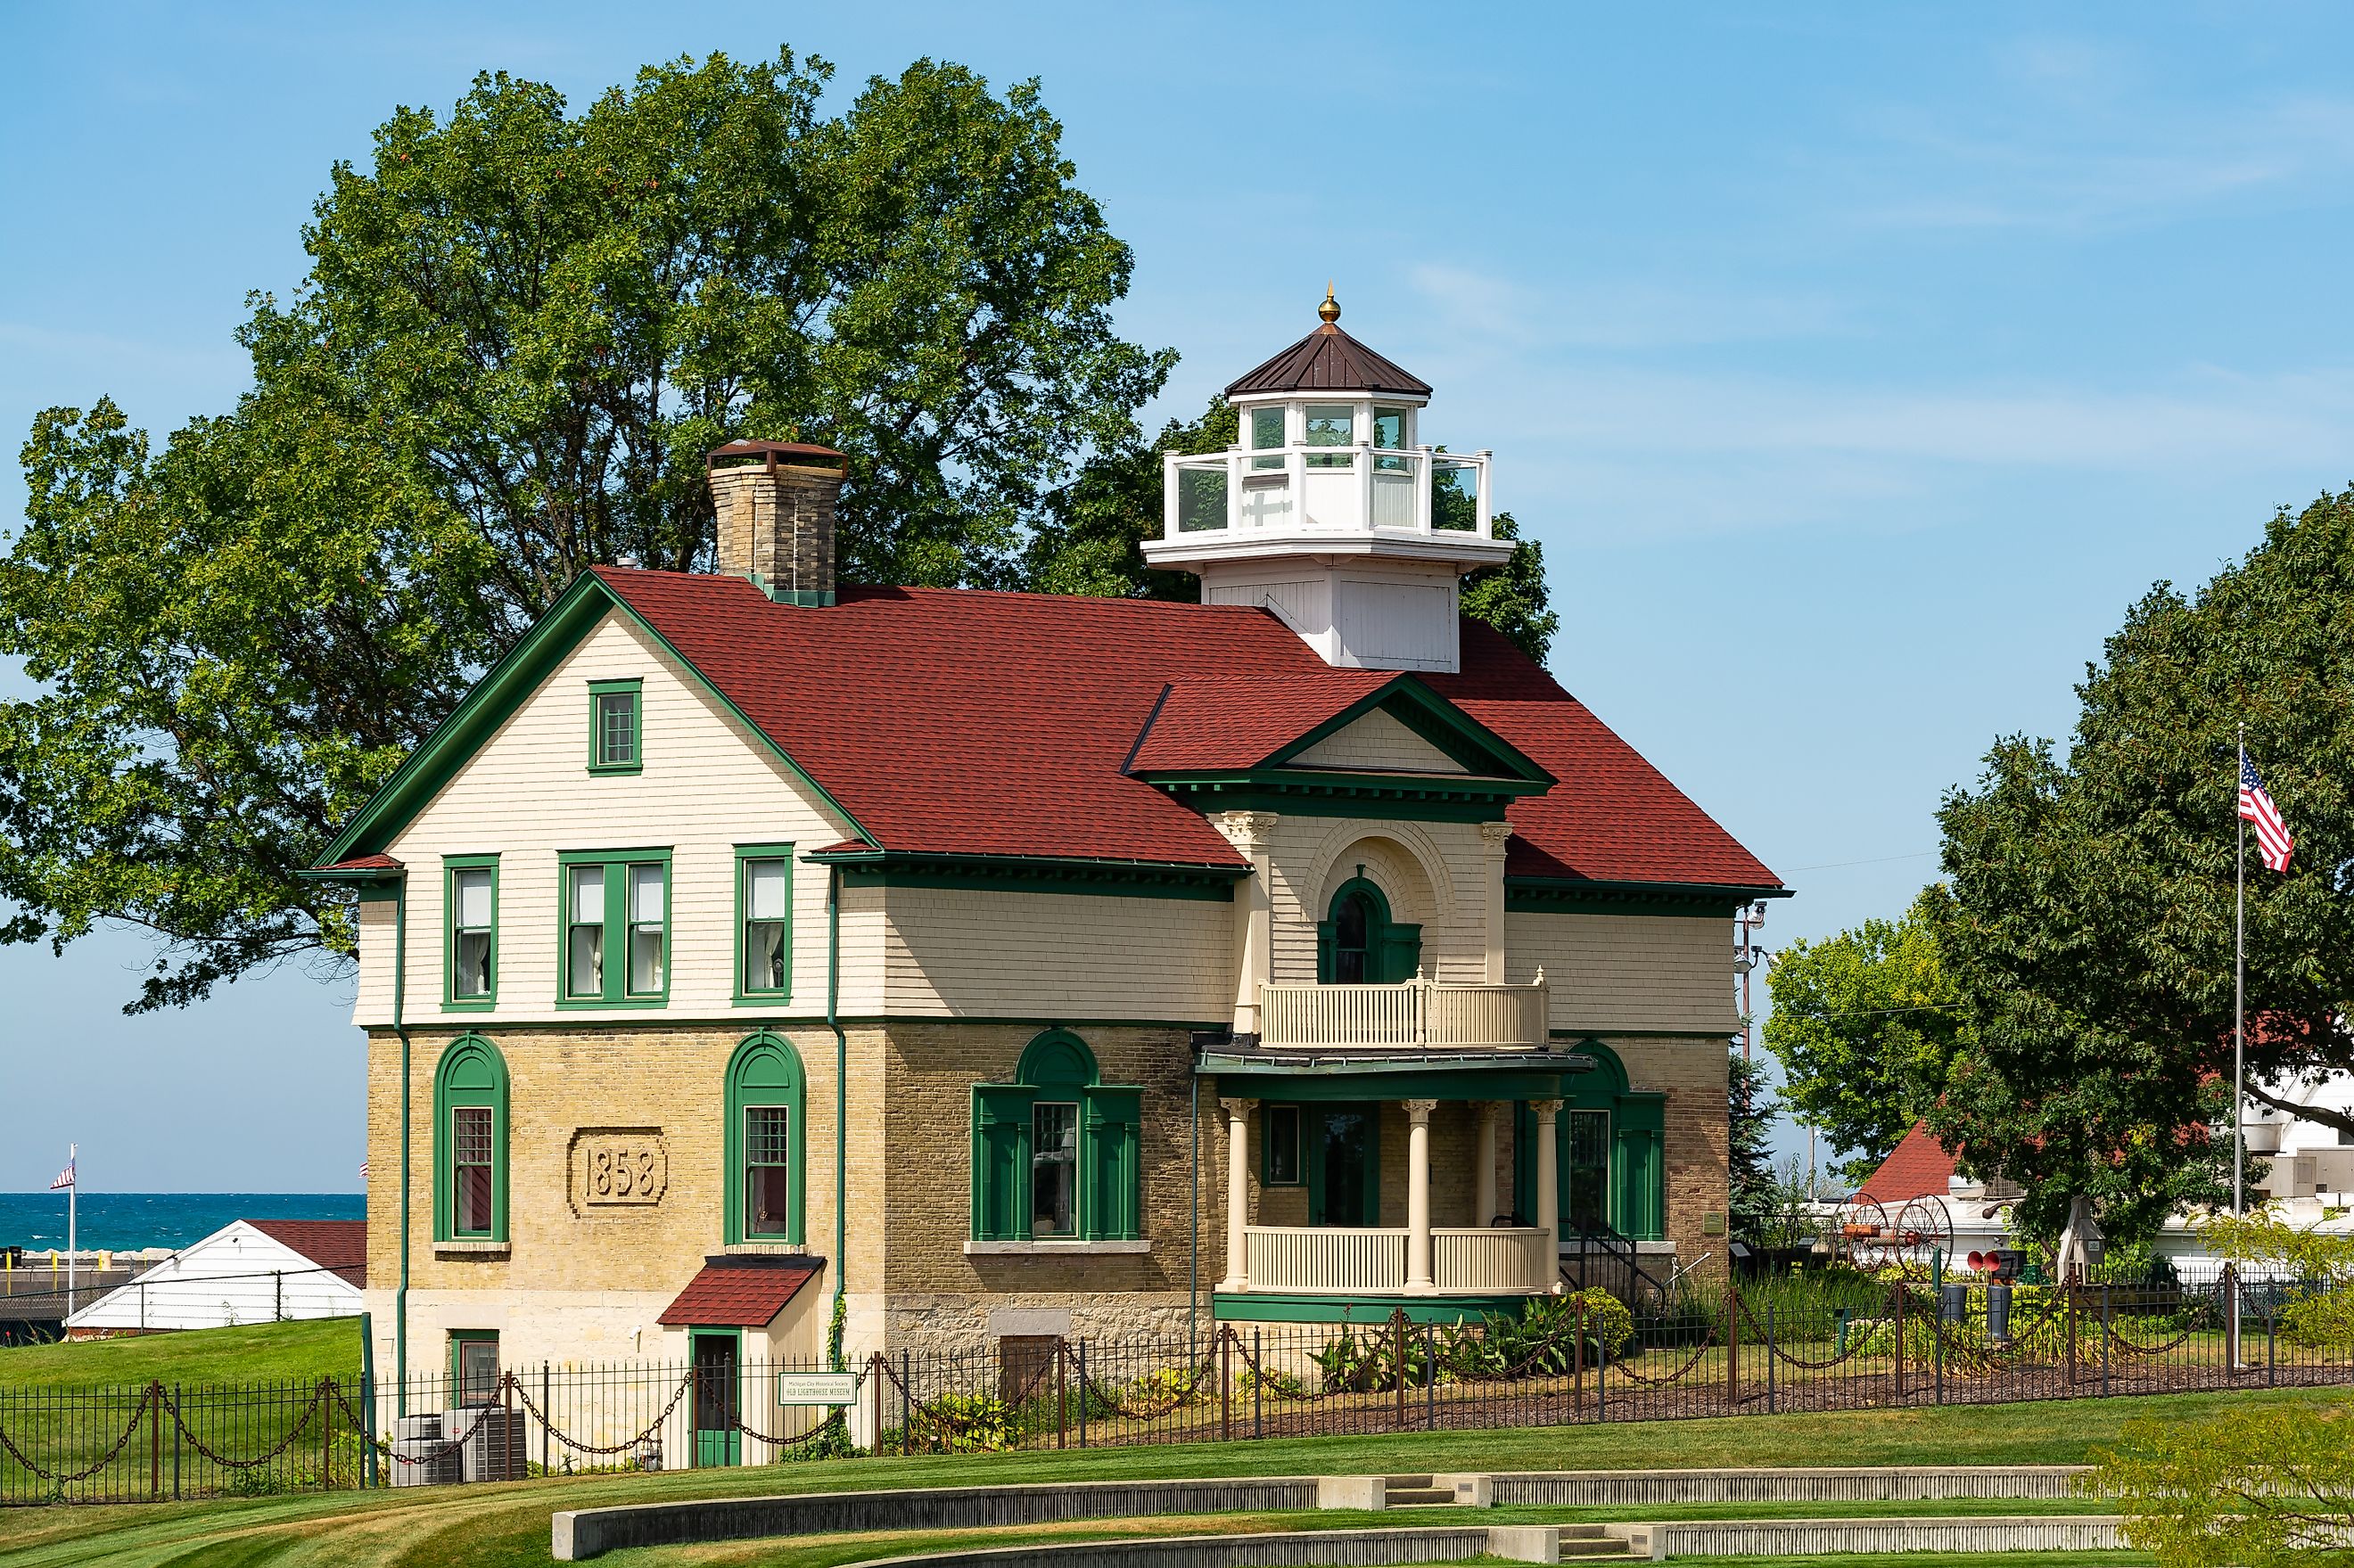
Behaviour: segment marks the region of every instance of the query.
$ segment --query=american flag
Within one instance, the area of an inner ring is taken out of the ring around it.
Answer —
[[[76,1186],[76,1160],[69,1160],[69,1163],[48,1186],[50,1191],[71,1189]]]
[[[2237,815],[2255,824],[2261,856],[2267,869],[2279,873],[2286,872],[2295,843],[2273,800],[2264,788],[2256,770],[2243,752],[2242,757]]]

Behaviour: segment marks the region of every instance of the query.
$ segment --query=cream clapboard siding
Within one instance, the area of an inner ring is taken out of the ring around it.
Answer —
[[[736,844],[789,842],[796,847],[792,915],[793,1013],[822,1011],[825,1001],[825,872],[798,855],[851,836],[852,830],[669,656],[618,615],[609,615],[388,847],[408,868],[409,931],[407,1011],[410,1022],[443,1016],[490,1027],[502,1021],[647,1021],[666,1015],[709,1016],[742,1012],[734,1003]],[[672,852],[669,999],[664,1010],[558,1008],[558,852],[664,848]],[[498,853],[498,977],[495,1012],[443,1014],[443,855]],[[595,777],[587,772],[591,680],[642,679],[642,772]],[[363,980],[355,1023],[389,1022],[389,989]]]
[[[1717,918],[1515,912],[1506,915],[1506,975],[1514,984],[1532,981],[1540,964],[1551,987],[1552,1027],[1568,1030],[1689,1031],[1728,1035],[1738,1028],[1730,921]]]
[[[1488,855],[1478,824],[1284,815],[1274,828],[1271,854],[1272,977],[1277,984],[1309,984],[1317,981],[1317,929],[1340,885],[1355,874],[1359,863],[1389,902],[1394,920],[1421,924],[1424,973],[1432,980],[1475,984],[1485,976]]]
[[[904,887],[888,890],[887,927],[882,947],[885,1006],[893,1016],[1043,1017],[1217,1022],[1232,1016],[1235,903],[1204,900]]]
[[[353,1022],[360,1024],[391,1019],[393,974],[397,947],[397,909],[392,900],[360,903],[356,908],[357,969]]]
[[[1464,774],[1465,768],[1393,715],[1375,708],[1288,761],[1290,767],[1359,768]]]

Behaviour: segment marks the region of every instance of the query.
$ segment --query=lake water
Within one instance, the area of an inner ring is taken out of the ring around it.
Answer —
[[[77,1241],[83,1249],[130,1250],[155,1246],[176,1248],[202,1238],[236,1219],[364,1219],[365,1197],[358,1193],[157,1193],[85,1192],[79,1196]],[[67,1193],[45,1192],[0,1192],[0,1245],[17,1245],[32,1250],[63,1249],[67,1242]]]

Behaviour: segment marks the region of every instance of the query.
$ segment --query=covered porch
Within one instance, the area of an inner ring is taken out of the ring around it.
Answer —
[[[1204,1052],[1196,1069],[1214,1081],[1225,1126],[1226,1226],[1224,1271],[1214,1294],[1214,1313],[1224,1319],[1327,1319],[1403,1308],[1411,1318],[1451,1318],[1503,1308],[1553,1288],[1558,1277],[1559,1192],[1556,1128],[1566,1076],[1590,1069],[1591,1059],[1541,1044],[1271,1047],[1262,1043]],[[1514,1181],[1515,1156],[1524,1152],[1533,1181]]]

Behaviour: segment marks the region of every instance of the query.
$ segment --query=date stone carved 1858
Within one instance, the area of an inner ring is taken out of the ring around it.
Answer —
[[[570,1194],[575,1209],[585,1213],[601,1208],[658,1205],[667,1186],[667,1151],[659,1128],[580,1128],[573,1137],[570,1153]]]

